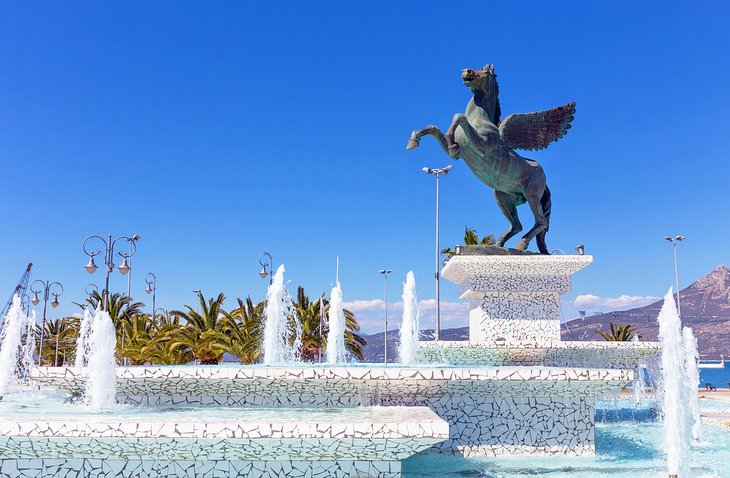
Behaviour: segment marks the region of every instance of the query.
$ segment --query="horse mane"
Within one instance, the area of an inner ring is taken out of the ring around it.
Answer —
[[[489,108],[494,109],[491,113],[490,121],[492,121],[495,126],[499,126],[501,114],[501,108],[499,98],[499,87],[496,74],[494,71],[494,65],[488,64],[481,69],[486,74],[487,80],[491,82],[491,88],[493,91],[493,105],[487,105],[481,106],[483,110],[487,112],[488,116],[490,114]]]
[[[499,98],[499,87],[496,74],[494,70],[494,65],[487,64],[484,68],[491,76],[492,80],[493,78],[495,100],[494,117],[494,124],[498,126],[500,122],[501,112],[501,108]]]

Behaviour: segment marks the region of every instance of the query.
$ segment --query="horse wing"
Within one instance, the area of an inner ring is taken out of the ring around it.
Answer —
[[[570,124],[574,118],[575,108],[575,101],[568,104],[544,111],[522,114],[512,114],[499,123],[500,138],[509,146],[514,149],[531,150],[545,149],[550,143],[563,137],[571,126]]]

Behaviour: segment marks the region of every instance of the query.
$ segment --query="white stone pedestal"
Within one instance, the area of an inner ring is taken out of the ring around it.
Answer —
[[[497,347],[553,347],[560,343],[560,296],[571,290],[571,275],[592,262],[592,256],[568,255],[458,255],[451,258],[443,268],[442,276],[460,286],[461,298],[470,301],[469,323],[470,327],[470,342]]]

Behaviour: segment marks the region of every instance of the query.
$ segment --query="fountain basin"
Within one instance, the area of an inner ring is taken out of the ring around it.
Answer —
[[[419,345],[419,357],[424,362],[473,367],[478,366],[508,366],[512,365],[525,366],[580,367],[597,368],[617,368],[634,369],[640,361],[645,360],[657,354],[660,349],[660,343],[654,342],[562,341],[549,346],[510,346],[496,347],[491,343],[464,341],[422,341]]]
[[[369,476],[400,476],[400,461],[448,438],[448,424],[426,407],[366,407],[331,409],[296,409],[197,407],[139,407],[119,406],[117,410],[102,414],[88,414],[76,405],[55,403],[56,412],[41,409],[35,404],[22,403],[23,409],[7,402],[0,407],[0,457],[3,474],[8,466],[19,469],[48,471],[49,467],[62,466],[64,471],[54,470],[52,476],[73,475],[83,470],[84,475],[94,475],[96,465],[102,468],[125,462],[127,471],[163,461],[168,469],[208,467],[213,476],[240,475],[245,468],[262,475],[309,476],[318,474],[359,473]],[[135,476],[120,473],[114,476]]]
[[[633,380],[633,371],[578,368],[534,367],[390,367],[367,365],[343,367],[315,366],[281,367],[245,366],[234,367],[218,366],[129,367],[116,369],[118,399],[121,403],[153,405],[215,404],[228,406],[341,407],[368,405],[428,407],[449,424],[449,438],[435,447],[439,452],[486,456],[509,454],[547,454],[580,455],[594,453],[595,396],[617,388]],[[37,382],[75,394],[83,391],[85,378],[77,368],[38,368],[32,376]]]

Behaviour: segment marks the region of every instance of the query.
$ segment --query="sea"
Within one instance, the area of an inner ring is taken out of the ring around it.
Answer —
[[[706,383],[710,383],[719,389],[724,388],[730,388],[730,363],[727,363],[725,368],[700,368],[700,388],[704,388]]]

